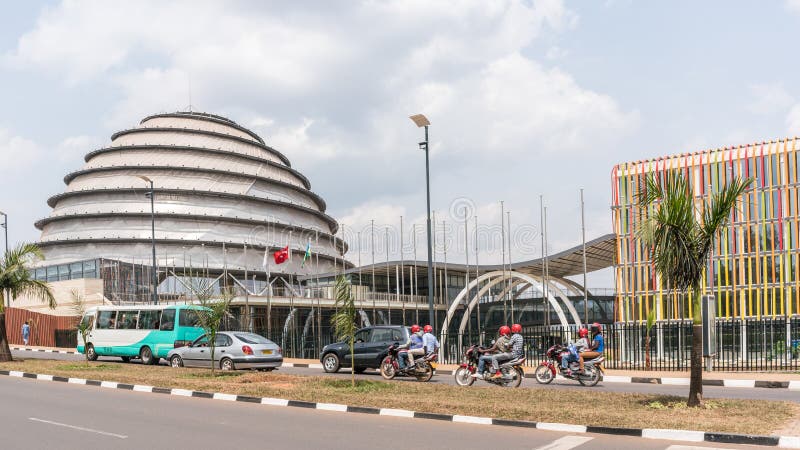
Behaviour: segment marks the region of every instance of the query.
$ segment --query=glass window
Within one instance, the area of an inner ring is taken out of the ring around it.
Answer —
[[[154,330],[159,328],[159,320],[161,312],[160,310],[141,310],[139,317],[139,324],[138,329],[147,329]]]
[[[392,332],[392,340],[398,342],[403,342],[404,340],[403,335],[401,330],[393,329]]]
[[[202,335],[202,336],[198,338],[193,342],[191,346],[194,347],[204,347],[208,345],[208,336],[206,335]]]
[[[86,329],[91,330],[91,324],[93,320],[94,316],[90,314],[86,314],[82,319],[80,324],[80,328],[82,328],[86,326],[89,327]]]
[[[137,327],[139,311],[135,310],[133,311],[119,311],[117,319],[117,329],[136,329]]]
[[[83,268],[84,278],[98,278],[97,271],[97,265],[95,259],[90,261],[83,261]]]
[[[166,309],[161,312],[160,330],[165,331],[174,331],[174,325],[176,310],[174,309]]]
[[[226,347],[232,345],[232,340],[229,336],[222,334],[217,334],[214,341],[215,343],[215,347]]]
[[[369,340],[370,330],[368,329],[364,329],[366,330],[361,330],[355,334],[355,341],[356,343],[361,342],[366,342]]]
[[[115,327],[116,311],[99,311],[98,316],[96,328],[99,329],[114,329]]]
[[[69,266],[67,265],[59,265],[58,268],[58,277],[59,281],[68,280],[69,278]]]
[[[79,279],[83,277],[83,267],[82,263],[78,262],[80,263],[74,263],[70,264],[70,278],[73,279]]]
[[[392,329],[384,328],[378,328],[373,330],[372,336],[370,341],[374,343],[389,342],[393,341],[392,340]]]
[[[246,343],[251,344],[273,344],[273,342],[268,339],[257,334],[251,333],[237,333],[233,335],[238,339]]]
[[[56,266],[51,266],[47,267],[47,280],[48,282],[53,281],[58,281],[58,267]]]
[[[180,311],[179,322],[180,326],[185,327],[201,327],[200,322],[197,311],[190,309],[184,309]]]
[[[36,271],[35,277],[37,280],[44,281],[47,279],[47,270],[44,268],[37,268]]]

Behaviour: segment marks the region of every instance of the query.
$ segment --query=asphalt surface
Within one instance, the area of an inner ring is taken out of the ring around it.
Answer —
[[[575,382],[568,380],[556,380],[548,385],[541,385],[531,378],[525,378],[521,386],[523,388],[557,389],[588,389],[609,392],[617,392],[688,396],[688,386],[682,386],[638,383],[601,383],[594,387],[584,387]],[[704,398],[719,398],[769,400],[800,402],[800,391],[790,390],[783,388],[751,388],[703,386]],[[83,355],[58,354],[20,351],[11,351],[15,358],[55,359],[60,360],[78,361],[84,359]],[[279,369],[281,373],[314,376],[351,377],[346,368],[335,374],[327,374],[321,369],[283,367]],[[453,375],[437,375],[429,382],[439,384],[456,385]],[[360,379],[378,380],[382,378],[377,371],[367,370],[364,374],[356,376]],[[414,378],[398,377],[395,382],[417,382]],[[105,361],[122,363],[120,359],[115,357],[100,357]],[[477,380],[473,386],[493,386],[485,382]]]
[[[730,445],[686,444],[632,437],[566,433],[495,426],[463,424],[432,420],[389,417],[352,413],[346,413],[172,396],[0,376],[0,396],[3,400],[0,416],[3,432],[3,449],[91,449],[260,448],[317,449],[321,448],[374,449],[378,446],[386,448],[443,449],[487,448],[555,450],[630,449],[657,449],[686,450],[696,448],[718,448],[755,449],[760,447]]]

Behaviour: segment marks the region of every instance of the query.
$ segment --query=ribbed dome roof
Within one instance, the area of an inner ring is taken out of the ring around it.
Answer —
[[[319,267],[310,264],[300,271],[298,259],[280,266],[280,272],[308,274],[309,270],[325,272],[340,264],[346,245],[334,237],[338,227],[336,221],[325,213],[326,205],[323,199],[312,191],[309,180],[293,168],[285,155],[265,144],[261,137],[231,120],[217,115],[193,112],[177,112],[147,116],[137,127],[113,133],[110,146],[88,152],[83,168],[65,175],[66,191],[47,200],[53,210],[50,216],[37,222],[48,265],[97,257],[126,260],[146,260],[150,250],[150,200],[144,196],[149,187],[139,176],[153,180],[155,188],[155,232],[159,264],[178,267],[197,266],[200,261],[212,268],[264,270],[261,265],[265,248],[279,248],[288,245],[297,253],[302,253],[309,241],[320,259]]]

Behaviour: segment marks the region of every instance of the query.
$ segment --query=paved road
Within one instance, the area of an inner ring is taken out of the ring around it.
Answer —
[[[688,386],[683,386],[633,383],[602,383],[593,388],[582,387],[578,383],[567,380],[557,380],[549,385],[541,385],[532,379],[526,378],[522,384],[523,388],[562,389],[594,389],[607,392],[624,392],[684,396],[688,396]],[[800,402],[800,391],[772,388],[758,388],[720,387],[704,386],[704,397],[710,398],[755,399]],[[12,351],[14,357],[81,361],[84,355],[74,355],[17,351]],[[317,376],[348,377],[351,375],[344,369],[336,374],[326,374],[321,369],[299,368],[284,367],[280,369],[280,373]],[[437,375],[430,382],[452,385],[456,383],[452,375]],[[370,370],[361,375],[357,375],[358,378],[376,380],[381,378],[378,372]],[[396,382],[416,382],[414,379],[399,377]],[[101,357],[101,360],[121,363],[119,358],[107,358]],[[476,381],[476,386],[489,386],[485,382]]]
[[[494,448],[501,442],[504,449],[570,450],[613,449],[657,449],[684,450],[696,448],[718,448],[755,449],[760,447],[704,444],[694,447],[672,442],[628,437],[565,433],[494,426],[462,424],[431,420],[388,417],[180,397],[6,377],[0,377],[0,396],[3,400],[0,417],[3,428],[3,447],[33,449],[93,449],[256,448],[291,448],[296,450],[326,448],[373,449],[377,446],[388,448],[440,449]],[[398,439],[409,439],[408,445]]]

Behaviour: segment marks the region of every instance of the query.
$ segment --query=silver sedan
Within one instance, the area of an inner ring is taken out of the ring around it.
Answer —
[[[261,369],[270,371],[281,366],[283,361],[281,349],[277,344],[257,334],[245,332],[218,332],[215,339],[215,346],[214,365],[223,370],[250,369]],[[167,354],[167,359],[172,367],[195,367],[210,368],[212,363],[207,334],[203,335],[187,346],[173,349]]]

